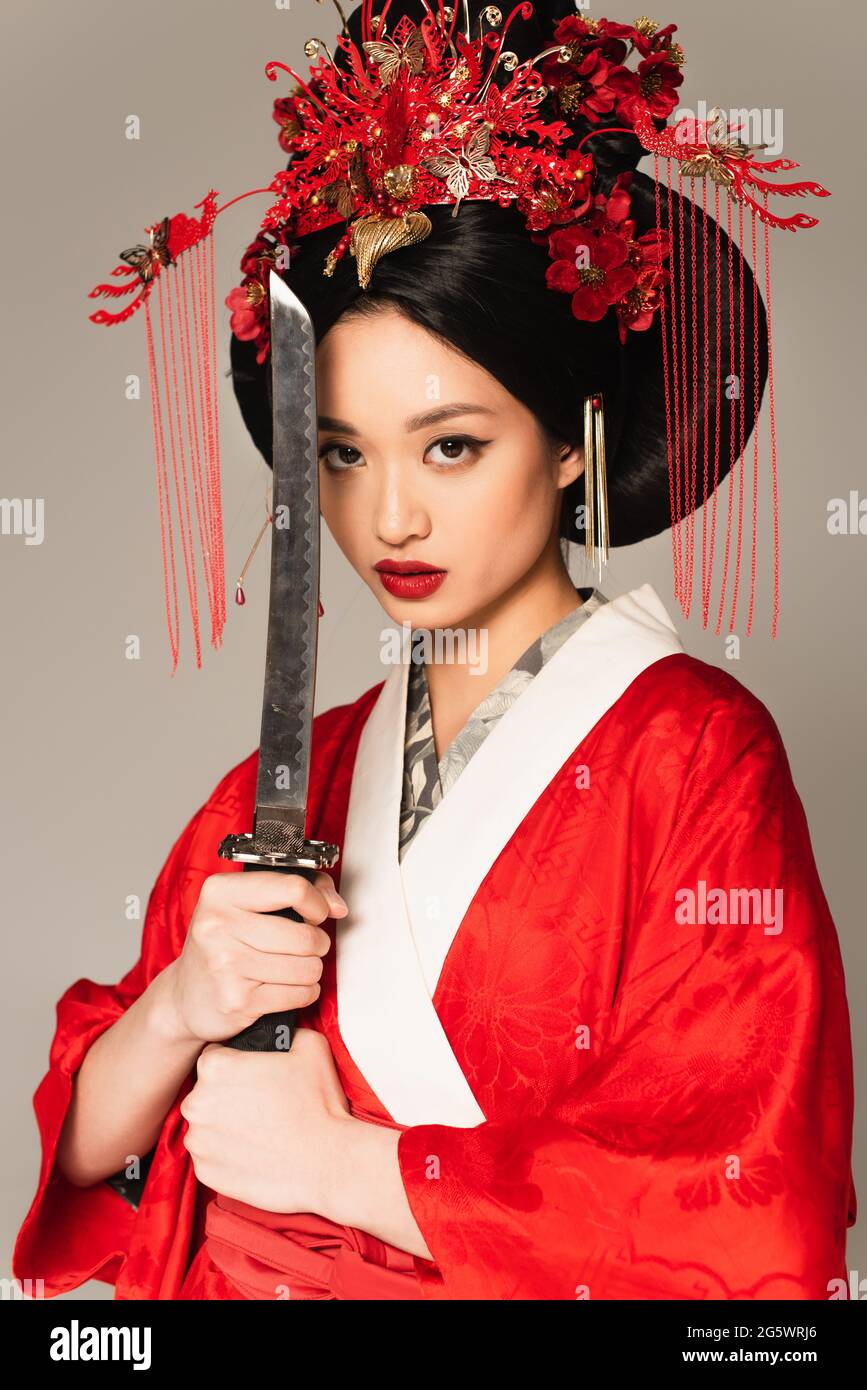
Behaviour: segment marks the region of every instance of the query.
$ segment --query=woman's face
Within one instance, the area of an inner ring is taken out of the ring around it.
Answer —
[[[394,622],[429,628],[466,624],[547,565],[562,566],[557,537],[562,489],[581,472],[581,449],[551,448],[533,414],[485,371],[389,306],[374,314],[342,319],[328,332],[317,351],[321,509],[335,541]],[[428,578],[391,577],[376,566],[434,567]]]

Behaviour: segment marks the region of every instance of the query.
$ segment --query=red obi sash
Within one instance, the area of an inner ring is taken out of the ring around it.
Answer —
[[[220,1196],[208,1204],[205,1217],[207,1253],[213,1263],[245,1298],[270,1301],[285,1295],[284,1285],[290,1299],[382,1300],[422,1298],[412,1256],[363,1232],[334,1223],[315,1214],[285,1214],[262,1211],[244,1203]]]

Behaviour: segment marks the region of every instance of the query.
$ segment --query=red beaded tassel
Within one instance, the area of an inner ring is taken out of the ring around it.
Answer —
[[[215,337],[215,286],[213,236],[208,234],[157,276],[155,285],[160,344],[156,350],[150,298],[144,300],[161,534],[166,616],[174,675],[180,648],[175,536],[178,531],[192,623],[197,668],[202,666],[197,568],[201,565],[210,616],[212,648],[220,648],[226,613],[220,477],[220,460]],[[198,545],[193,538],[192,511],[195,515]]]
[[[729,481],[725,532],[715,633],[721,634],[728,599],[728,631],[735,631],[744,547],[750,545],[750,578],[746,635],[753,629],[758,552],[759,464],[759,303],[756,210],[751,208],[753,344],[752,349],[753,434],[750,523],[746,522],[746,409],[745,376],[747,361],[745,307],[744,203],[737,201],[738,221],[733,227],[733,197],[726,196],[727,254],[721,252],[720,185],[714,182],[714,234],[701,217],[702,234],[698,235],[696,178],[690,174],[689,197],[685,193],[683,172],[678,164],[677,185],[673,186],[671,157],[666,158],[667,225],[662,208],[659,154],[655,154],[657,234],[668,232],[670,241],[669,281],[662,291],[660,309],[675,599],[686,617],[691,611],[695,578],[697,509],[702,507],[700,592],[703,627],[709,627],[716,547],[721,413],[729,399]],[[776,636],[779,612],[779,519],[771,325],[769,228],[764,220],[764,269],[768,343],[768,387],[771,439],[773,534],[773,600],[772,637]],[[715,283],[717,310],[715,326],[710,325],[708,299],[712,275]],[[727,297],[729,332],[727,345],[721,342],[722,296]],[[717,380],[710,382],[711,336],[713,331]],[[703,382],[704,424],[699,419],[699,382]],[[702,212],[707,213],[707,181],[702,179]],[[701,323],[696,291],[703,284]],[[690,294],[686,275],[687,257],[691,266]],[[699,460],[703,479],[699,491]],[[711,490],[710,458],[714,468]]]

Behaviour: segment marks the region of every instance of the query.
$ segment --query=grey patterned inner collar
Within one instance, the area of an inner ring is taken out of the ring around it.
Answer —
[[[410,664],[407,698],[403,787],[399,837],[399,855],[402,859],[412,839],[454,783],[492,729],[523,692],[535,676],[563,644],[607,599],[597,589],[576,589],[584,602],[548,629],[529,646],[499,683],[480,703],[438,761],[436,755],[427,678],[424,663]]]

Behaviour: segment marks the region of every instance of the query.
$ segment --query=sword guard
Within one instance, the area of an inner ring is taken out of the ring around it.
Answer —
[[[333,867],[339,856],[339,846],[325,841],[300,839],[290,842],[288,837],[284,837],[284,846],[275,844],[275,837],[267,833],[270,822],[266,822],[262,833],[228,835],[221,842],[218,849],[218,856],[225,859],[289,870],[300,868],[323,869]]]

